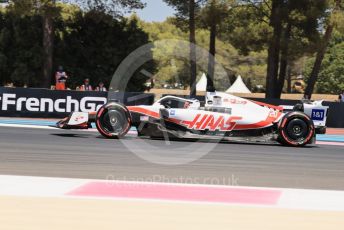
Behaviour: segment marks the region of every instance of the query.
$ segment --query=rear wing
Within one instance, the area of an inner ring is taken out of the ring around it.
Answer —
[[[308,115],[313,121],[314,124],[316,128],[322,127],[326,127],[326,124],[329,108],[330,107],[322,105],[323,101],[303,101],[299,104],[297,104],[293,106],[285,105],[281,105],[283,108],[285,112],[293,111],[298,110],[296,111],[301,111]]]

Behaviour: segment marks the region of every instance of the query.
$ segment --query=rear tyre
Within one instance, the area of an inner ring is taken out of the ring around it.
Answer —
[[[132,123],[130,113],[128,109],[124,105],[117,103],[108,103],[99,109],[96,116],[96,125],[97,129],[101,135],[107,138],[112,139],[122,138],[127,134],[130,129]]]
[[[314,136],[315,131],[313,122],[308,116],[303,113],[299,112],[293,112],[284,116],[281,121],[279,125],[279,142],[285,145],[292,146],[303,146],[307,144],[311,143]]]

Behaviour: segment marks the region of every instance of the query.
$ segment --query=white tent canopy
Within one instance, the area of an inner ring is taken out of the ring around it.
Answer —
[[[205,92],[207,87],[207,78],[205,73],[203,73],[201,79],[197,82],[196,87],[196,91],[199,92]]]
[[[239,75],[236,80],[232,85],[226,92],[229,93],[251,93],[251,92],[247,87],[243,81],[242,77]]]

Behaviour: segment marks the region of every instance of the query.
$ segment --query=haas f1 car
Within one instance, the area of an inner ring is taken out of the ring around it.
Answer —
[[[205,97],[205,101],[202,106],[198,99],[188,99],[172,96],[166,96],[157,101],[152,105],[128,106],[115,102],[110,102],[103,106],[97,111],[88,113],[74,112],[68,117],[58,122],[57,127],[63,129],[88,129],[93,121],[100,134],[107,138],[122,138],[127,134],[131,127],[136,127],[139,136],[146,136],[154,138],[163,138],[167,136],[171,138],[214,139],[251,142],[272,142],[290,146],[302,146],[315,143],[315,133],[326,133],[325,125],[328,107],[322,105],[322,101],[306,102],[292,106],[276,106],[246,99],[220,92],[208,92]]]

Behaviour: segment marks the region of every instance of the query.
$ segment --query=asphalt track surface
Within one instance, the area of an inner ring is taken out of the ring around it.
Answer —
[[[200,159],[186,165],[171,166],[155,164],[146,161],[138,157],[125,147],[121,141],[104,139],[96,132],[69,131],[65,130],[0,127],[0,174],[15,175],[99,179],[133,180],[138,181],[205,183],[238,185],[244,186],[320,189],[344,190],[344,147],[321,145],[312,147],[300,148],[283,147],[278,145],[242,144],[230,143],[219,143],[211,152]],[[165,141],[155,140],[145,140],[153,146],[161,146],[164,150],[164,154],[175,154],[175,147],[191,146],[189,142],[171,142],[171,146],[166,146]],[[196,143],[200,145],[207,145],[207,143]],[[135,142],[136,137],[129,140]]]

